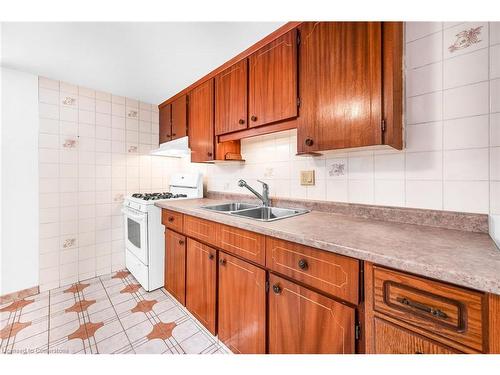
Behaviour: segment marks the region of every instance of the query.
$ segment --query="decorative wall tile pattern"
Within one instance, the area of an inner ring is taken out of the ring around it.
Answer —
[[[124,267],[123,217],[120,210],[125,196],[133,192],[164,191],[168,186],[168,175],[177,168],[177,160],[149,156],[149,150],[157,147],[159,128],[156,106],[126,98],[40,77],[39,84],[40,128],[39,132],[40,210],[40,286],[42,291],[70,283],[108,273]]]
[[[406,149],[402,152],[394,150],[353,149],[329,152],[318,158],[296,157],[296,130],[242,140],[243,164],[221,165],[208,165],[190,164],[185,159],[183,167],[201,170],[205,173],[208,190],[226,192],[245,193],[237,184],[238,178],[244,178],[251,184],[258,186],[257,178],[269,182],[272,196],[434,209],[480,213],[500,213],[496,192],[499,185],[498,158],[500,154],[500,61],[491,56],[500,56],[500,23],[463,23],[407,22],[406,29],[406,94],[405,135]],[[316,186],[299,186],[299,172],[313,168],[316,173]]]

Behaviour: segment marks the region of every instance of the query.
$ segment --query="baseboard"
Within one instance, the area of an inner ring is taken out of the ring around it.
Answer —
[[[38,294],[39,294],[39,286],[36,286],[22,290],[14,292],[1,296],[0,297],[0,305],[28,297]]]

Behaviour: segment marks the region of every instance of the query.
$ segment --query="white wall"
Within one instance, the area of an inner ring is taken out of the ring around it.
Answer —
[[[283,197],[470,212],[500,214],[500,22],[484,23],[422,23],[409,22],[406,26],[406,106],[405,123],[406,149],[402,151],[388,149],[375,151],[366,149],[340,150],[316,158],[296,156],[296,130],[242,140],[242,152],[246,164],[198,165],[192,164],[184,167],[204,170],[210,191],[245,192],[235,184],[240,177],[255,185],[258,178],[269,182],[272,195]],[[452,51],[450,47],[456,40],[459,32],[480,27],[477,40],[464,48]],[[304,187],[299,184],[299,170],[314,169],[316,174],[316,186]]]
[[[1,206],[2,223],[0,295],[3,295],[38,285],[39,266],[38,249],[38,81],[36,76],[22,72],[1,68],[2,107],[1,116],[2,121],[1,154]]]
[[[40,289],[45,290],[108,273],[125,267],[124,260],[125,249],[123,216],[121,212],[124,197],[129,194],[139,192],[164,191],[168,189],[168,175],[177,169],[178,160],[149,155],[150,150],[157,147],[159,134],[159,115],[157,106],[131,99],[63,82],[39,77],[40,133],[39,137],[40,205]]]

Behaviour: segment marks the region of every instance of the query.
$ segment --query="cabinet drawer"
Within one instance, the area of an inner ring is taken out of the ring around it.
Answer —
[[[265,236],[257,233],[244,230],[237,228],[224,225],[220,225],[220,236],[219,247],[233,254],[237,255],[254,262],[265,266]]]
[[[183,214],[174,211],[163,209],[162,212],[162,224],[169,228],[179,232],[183,232]]]
[[[302,282],[327,293],[338,297],[354,304],[358,304],[359,266],[359,261],[354,259],[282,240],[268,237],[266,241],[266,266],[271,269],[277,272]]]
[[[184,215],[184,233],[187,235],[206,243],[218,246],[218,238],[219,224],[206,220],[191,216]]]
[[[447,354],[460,353],[453,349],[445,346],[404,329],[380,319],[376,318],[374,320],[375,338],[375,354]]]
[[[375,266],[373,275],[374,291],[374,310],[386,314],[433,333],[455,341],[479,351],[483,350],[483,327],[482,316],[483,294],[453,286],[443,283],[405,274],[400,272],[389,270]]]

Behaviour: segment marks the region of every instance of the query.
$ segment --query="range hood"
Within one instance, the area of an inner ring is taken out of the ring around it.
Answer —
[[[171,141],[160,144],[159,148],[155,149],[150,152],[151,155],[161,156],[174,157],[181,158],[190,155],[191,151],[188,145],[188,137],[186,136]]]

